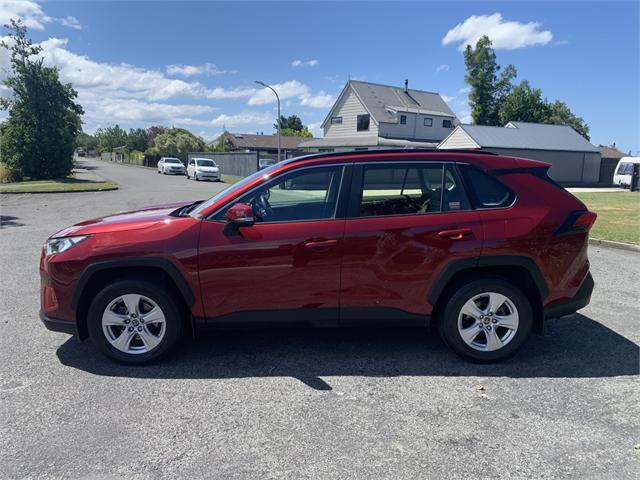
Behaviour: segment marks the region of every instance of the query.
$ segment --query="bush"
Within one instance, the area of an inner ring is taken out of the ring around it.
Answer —
[[[10,171],[8,167],[2,163],[0,163],[0,183],[9,183],[13,181],[13,179]]]

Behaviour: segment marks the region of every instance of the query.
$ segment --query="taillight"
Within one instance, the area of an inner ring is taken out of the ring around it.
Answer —
[[[563,235],[588,232],[595,222],[597,217],[597,213],[586,210],[576,211],[571,213],[555,233],[555,235]]]

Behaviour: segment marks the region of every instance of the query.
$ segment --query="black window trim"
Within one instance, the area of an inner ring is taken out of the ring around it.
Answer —
[[[468,162],[455,162],[455,168],[470,201],[473,210],[479,211],[511,209],[518,199],[516,192],[514,191],[498,179],[495,172],[500,172],[495,170],[484,170]],[[511,193],[512,199],[511,203],[503,206],[491,207],[482,206],[481,202],[479,202],[475,195],[473,188],[467,184],[465,177],[459,167],[461,164],[476,169],[494,179],[504,188]]]
[[[357,114],[356,117],[356,131],[370,131],[371,115],[368,113],[364,114]],[[368,119],[368,124],[366,129],[360,129],[359,126],[359,118],[361,117],[367,117]]]
[[[313,168],[324,168],[339,167],[342,169],[339,183],[336,206],[332,217],[320,219],[296,220],[289,220],[269,222],[257,222],[256,225],[287,224],[308,222],[331,221],[345,218],[346,204],[346,196],[344,192],[351,177],[353,163],[331,163],[294,168],[287,170],[272,178],[231,199],[221,207],[217,209],[202,220],[222,223],[226,223],[224,219],[214,217],[236,202],[259,189],[272,184],[286,175]]]
[[[399,124],[404,125],[408,124],[407,123],[407,115],[400,115]]]

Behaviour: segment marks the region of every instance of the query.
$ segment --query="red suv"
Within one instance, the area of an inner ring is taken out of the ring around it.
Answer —
[[[187,204],[155,206],[92,220],[62,230],[47,240],[41,256],[41,317],[48,329],[87,336],[109,357],[127,363],[146,363],[167,354],[187,333],[194,334],[204,325],[277,322],[320,326],[369,325],[386,322],[396,325],[436,325],[447,345],[467,359],[488,363],[509,356],[521,346],[532,329],[540,332],[545,319],[572,313],[588,304],[593,287],[587,256],[587,235],[597,216],[547,176],[548,163],[484,153],[393,150],[312,155],[281,162],[242,180],[210,199]]]

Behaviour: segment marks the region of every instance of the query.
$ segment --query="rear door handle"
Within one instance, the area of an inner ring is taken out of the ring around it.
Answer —
[[[467,236],[472,234],[472,230],[469,228],[459,228],[457,229],[453,229],[445,230],[438,232],[438,236],[444,238],[448,238],[452,240],[460,240]]]
[[[306,242],[304,245],[305,247],[310,248],[317,249],[329,247],[337,245],[338,241],[334,239],[330,239],[332,240],[312,241]]]

